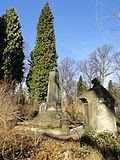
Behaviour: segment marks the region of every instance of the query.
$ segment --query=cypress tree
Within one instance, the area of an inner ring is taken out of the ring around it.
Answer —
[[[24,58],[23,45],[23,39],[21,31],[21,28],[18,16],[15,9],[13,8],[6,10],[6,12],[3,17],[6,25],[5,26],[5,33],[4,39],[5,43],[2,55],[2,68],[3,76],[5,80],[8,79],[12,80],[18,83],[22,81],[23,75],[23,62]]]
[[[86,86],[81,75],[80,74],[79,81],[77,83],[77,97],[78,97],[83,94],[83,93],[86,89]]]
[[[34,99],[40,102],[45,100],[47,93],[48,81],[49,73],[53,68],[57,66],[57,57],[58,57],[56,53],[55,42],[54,27],[53,22],[54,18],[52,14],[51,10],[48,3],[47,2],[41,12],[38,22],[37,27],[37,32],[36,43],[34,49],[31,54],[31,58],[30,69],[27,79],[27,85],[29,89],[30,94],[32,97]]]
[[[112,96],[115,96],[115,92],[114,87],[111,79],[108,84],[108,88],[109,94],[110,92]]]
[[[5,32],[6,24],[3,16],[1,16],[0,19],[0,80],[3,79],[3,73],[1,67],[2,69],[3,62],[2,61],[4,48],[5,46],[5,41],[6,33]]]

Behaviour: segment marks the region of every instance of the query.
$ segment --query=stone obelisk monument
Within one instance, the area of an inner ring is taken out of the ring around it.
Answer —
[[[59,78],[59,74],[57,68],[54,68],[49,74],[48,90],[47,95],[47,107],[48,111],[51,107],[53,108],[57,111],[61,109],[61,102],[60,89]]]
[[[60,90],[59,79],[59,74],[56,68],[54,68],[49,74],[48,90],[47,95],[47,102],[44,102],[40,104],[39,109],[39,113],[33,120],[26,122],[24,122],[24,125],[26,125],[39,128],[46,132],[49,132],[54,133],[58,135],[68,135],[69,133],[69,128],[67,124],[67,120],[66,116],[62,113],[61,106]]]

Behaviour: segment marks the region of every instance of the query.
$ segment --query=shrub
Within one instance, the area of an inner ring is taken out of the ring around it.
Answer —
[[[86,146],[82,146],[84,147],[80,147],[74,148],[76,147],[62,149],[60,153],[61,156],[62,156],[66,155],[64,154],[68,152],[71,154],[72,158],[76,159],[77,158],[83,158],[87,157],[90,153],[90,149]],[[61,157],[61,158],[62,158],[63,157]]]
[[[33,151],[34,153],[35,143],[34,138],[27,136],[24,134],[19,133],[10,131],[11,132],[8,132],[5,139],[4,140],[2,145],[0,149],[0,155],[2,158],[3,159],[15,160],[28,158],[32,153]]]
[[[5,142],[8,138],[8,136],[11,140],[11,136],[10,138],[9,134],[11,131],[11,130],[15,125],[17,121],[17,116],[19,115],[16,104],[13,97],[12,98],[12,93],[11,88],[13,88],[9,86],[8,83],[1,81],[0,84],[0,151],[1,155],[4,149],[3,149],[6,145],[5,146]]]
[[[118,136],[120,136],[120,114],[118,115],[117,116],[117,126]]]
[[[11,97],[8,93],[8,85],[4,82],[0,82],[0,134],[4,134],[1,132],[4,132],[11,128],[11,127],[15,125],[17,115],[18,115],[17,107],[12,97],[12,95]]]
[[[116,137],[114,137],[112,133],[102,132],[104,133],[97,133],[99,134],[92,133],[88,133],[84,134],[81,138],[81,144],[85,144],[86,146],[86,144],[92,146],[93,148],[97,148],[99,152],[101,152],[103,156],[106,159],[110,157],[113,158],[110,160],[115,159],[116,159],[116,160],[120,158],[120,139]]]
[[[79,124],[79,125],[84,123],[85,120],[84,111],[81,105],[77,104],[70,104],[72,105],[67,105],[62,107],[62,109],[65,109],[62,111],[66,112],[69,118],[70,125],[74,125],[74,127]]]
[[[13,131],[9,132],[8,136],[4,140],[4,142],[1,148],[0,149],[0,156],[1,160],[3,159],[8,160],[24,160],[22,159],[39,160],[45,159],[52,160],[58,160],[58,152],[63,148],[79,147],[79,143],[71,141],[59,141],[43,135],[37,134],[30,134],[30,132],[24,133],[26,132],[20,132],[19,130],[15,129]]]

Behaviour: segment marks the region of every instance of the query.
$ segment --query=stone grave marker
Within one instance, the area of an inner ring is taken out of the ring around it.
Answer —
[[[81,96],[79,97],[82,102],[84,103],[85,110],[86,122],[85,121],[86,125],[85,124],[86,129],[88,129],[96,131],[97,133],[100,132],[104,132],[104,131],[113,133],[115,136],[117,132],[116,122],[115,111],[115,106],[114,108],[115,101],[111,94],[103,87],[97,79],[95,79],[91,82],[93,83],[93,87]]]

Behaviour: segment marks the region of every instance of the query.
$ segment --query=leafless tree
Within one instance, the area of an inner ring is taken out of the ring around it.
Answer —
[[[112,46],[108,45],[102,45],[102,46],[96,49],[91,55],[91,61],[93,64],[93,68],[95,73],[97,77],[99,77],[101,84],[104,84],[104,81],[106,77],[107,77],[113,73],[114,73],[115,69],[114,67],[113,69],[113,54],[114,56],[112,49],[113,49]]]
[[[93,52],[89,55],[88,59],[79,62],[79,67],[80,71],[82,74],[84,79],[88,82],[88,86],[91,87],[90,84],[91,80],[96,77],[99,78],[100,81],[103,86],[104,84],[105,78],[112,74],[116,69],[117,68],[113,68],[113,55],[114,55],[113,53],[112,46],[104,44],[105,45],[103,45],[99,47]]]
[[[95,76],[93,72],[93,68],[91,63],[90,58],[82,60],[78,63],[78,64],[81,74],[83,78],[86,83],[86,86],[89,88],[91,88],[91,81]]]
[[[120,85],[120,52],[117,52],[114,56],[114,67],[116,70],[115,74],[116,74],[117,81]]]
[[[120,118],[120,83],[118,82],[113,82],[112,86],[113,84],[112,90],[112,94],[115,99],[115,105],[117,116],[118,114]]]
[[[76,77],[78,72],[77,72],[78,70],[76,61],[68,57],[66,57],[59,63],[58,67],[60,80],[60,84],[61,88],[62,98],[66,98],[66,99],[68,103],[72,100],[73,100],[75,95],[76,95]]]

